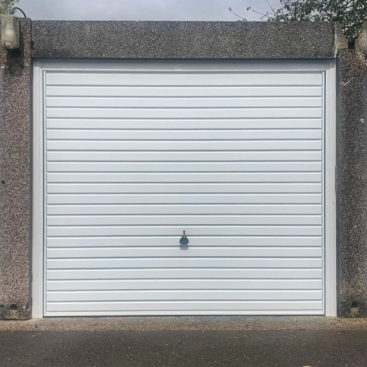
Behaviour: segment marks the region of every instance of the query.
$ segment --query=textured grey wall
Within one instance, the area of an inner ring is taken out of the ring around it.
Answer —
[[[349,50],[341,50],[338,55],[339,77],[338,121],[337,154],[338,173],[339,179],[337,199],[338,273],[338,282],[339,292],[338,302],[339,314],[343,316],[367,316],[367,60],[361,55]]]
[[[168,58],[178,58],[182,59],[195,58],[263,58],[267,59],[276,58],[332,58],[335,54],[334,46],[335,40],[334,25],[330,23],[292,23],[288,24],[259,22],[250,23],[246,22],[102,22],[54,21],[33,21],[34,57],[51,58]]]
[[[31,282],[30,278],[31,262],[31,143],[32,131],[31,84],[32,62],[30,53],[31,39],[31,20],[22,20],[21,25],[21,37],[22,53],[9,53],[4,48],[0,48],[0,189],[0,318],[17,318],[22,319],[30,317],[30,294]]]
[[[337,57],[339,81],[338,101],[337,156],[339,173],[337,229],[338,243],[338,312],[340,316],[367,316],[367,100],[367,64],[362,55],[347,49],[346,44],[339,36],[339,30],[331,23],[299,23],[287,24],[235,22],[231,23],[203,22],[61,22],[33,21],[32,39],[34,44],[31,52],[30,21],[22,21],[23,54],[13,56],[4,50],[0,49],[0,145],[0,177],[1,181],[0,202],[0,306],[0,318],[30,318],[31,167],[31,55],[36,58],[153,59],[201,59],[329,59]]]

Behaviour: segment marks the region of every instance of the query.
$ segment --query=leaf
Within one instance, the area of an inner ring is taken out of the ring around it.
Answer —
[[[351,41],[358,37],[363,22],[367,20],[367,0],[280,0],[282,6],[267,20],[285,22],[294,21],[331,21],[340,23],[345,34],[349,41]]]

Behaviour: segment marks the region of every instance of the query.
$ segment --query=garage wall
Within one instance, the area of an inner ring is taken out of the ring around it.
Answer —
[[[22,52],[10,54],[0,46],[0,318],[29,318],[31,314],[31,281],[30,277],[31,239],[31,171],[32,107],[31,109],[32,98],[31,93],[32,87],[31,32],[31,20],[23,20],[21,24],[21,36]]]
[[[356,54],[350,50],[339,51],[339,88],[338,113],[339,119],[337,128],[338,134],[337,145],[338,179],[338,219],[337,223],[338,235],[338,279],[339,289],[338,306],[340,315],[350,317],[367,316],[367,183],[367,63],[364,56]]]
[[[175,59],[311,59],[334,58],[337,39],[335,33],[335,26],[331,23],[309,23],[235,22],[159,22],[61,21],[33,21],[34,57],[38,58],[129,59],[162,59],[166,58]]]
[[[30,284],[30,262],[31,217],[30,204],[32,190],[30,181],[31,169],[30,163],[31,115],[30,101],[31,95],[31,44],[33,58],[102,58],[135,59],[186,58],[273,59],[328,59],[338,57],[340,74],[338,159],[340,185],[338,190],[339,206],[338,222],[339,252],[339,316],[367,316],[366,253],[366,213],[363,201],[366,184],[367,166],[364,149],[367,145],[367,135],[361,119],[367,118],[367,107],[365,91],[366,81],[366,64],[352,51],[345,50],[345,42],[339,38],[333,24],[307,23],[302,24],[189,22],[52,22],[38,21],[32,23],[32,45],[30,40],[31,24],[30,20],[23,20],[21,29],[23,48],[22,56],[0,49],[1,137],[0,165],[1,169],[1,183],[0,259],[0,318],[29,318],[31,309]]]

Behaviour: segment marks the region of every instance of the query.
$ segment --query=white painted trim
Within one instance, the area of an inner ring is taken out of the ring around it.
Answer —
[[[286,72],[290,71],[295,72],[325,72],[330,62],[326,61],[300,61],[278,60],[265,61],[261,60],[251,61],[236,61],[215,59],[217,60],[198,60],[194,61],[188,60],[177,61],[167,60],[139,60],[135,61],[115,60],[92,61],[86,60],[73,61],[67,60],[41,60],[37,62],[41,68],[50,72],[57,71],[65,71],[72,72],[83,71],[100,72],[98,71],[109,72],[123,71],[125,72],[142,70],[141,65],[143,64],[150,63],[149,68],[150,71],[163,71],[167,72],[167,66],[176,71],[180,71],[182,65],[184,65],[183,71],[200,71],[233,71],[276,72],[281,71]],[[215,65],[220,64],[228,64],[228,69],[222,67],[218,69]]]
[[[337,275],[336,264],[337,259],[336,252],[336,183],[335,179],[336,163],[336,66],[335,62],[330,62],[326,72],[325,99],[325,132],[326,136],[325,143],[325,181],[326,192],[325,195],[325,284],[325,316],[337,316],[337,282],[336,273]]]
[[[43,184],[43,119],[43,70],[38,62],[34,62],[33,67],[33,170],[32,174],[33,178],[33,214],[32,241],[33,245],[32,252],[32,318],[43,318],[43,272],[44,268],[43,243]]]
[[[336,149],[336,67],[334,61],[312,61],[308,62],[280,61],[233,62],[229,61],[222,61],[229,64],[229,70],[277,72],[285,71],[312,72],[318,71],[325,73],[325,166],[325,278],[324,282],[325,306],[324,311],[326,316],[337,316],[336,267],[336,204],[335,181]],[[32,291],[33,303],[32,314],[33,318],[40,318],[44,316],[44,262],[45,258],[44,253],[44,156],[43,142],[44,128],[44,76],[46,72],[61,71],[65,70],[70,71],[110,71],[127,70],[136,71],[144,61],[104,61],[99,64],[95,62],[83,61],[78,62],[53,60],[54,61],[35,61],[33,77],[33,174],[33,243],[32,274],[33,278]],[[173,62],[169,61],[151,62],[155,71],[160,71],[160,65],[169,63],[175,70],[179,69],[184,62],[186,71],[187,65],[191,66],[191,71],[201,71],[213,62],[209,70],[214,71],[216,62],[223,62],[219,60],[213,61],[203,60],[204,67],[198,61],[185,61]]]

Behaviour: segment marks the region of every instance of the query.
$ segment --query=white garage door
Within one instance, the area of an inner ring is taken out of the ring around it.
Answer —
[[[45,215],[45,316],[91,315],[278,314],[324,314],[324,307],[324,159],[325,73],[321,70],[305,70],[298,65],[286,64],[272,66],[235,63],[163,63],[144,62],[140,63],[99,63],[50,69],[44,73]],[[179,246],[184,230],[189,241],[187,250]]]

